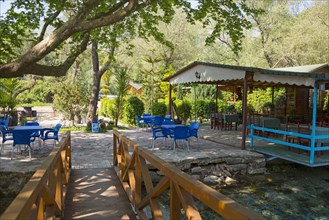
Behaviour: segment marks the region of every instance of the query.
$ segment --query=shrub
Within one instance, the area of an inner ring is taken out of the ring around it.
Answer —
[[[125,120],[129,125],[136,124],[135,115],[141,116],[144,111],[144,103],[136,96],[131,96],[126,102],[124,108],[124,116]]]
[[[194,104],[192,107],[192,114],[194,117],[196,113],[196,117],[200,119],[203,119],[207,117],[205,110],[205,107],[207,103],[205,102],[207,101],[201,100],[196,100],[195,106]]]
[[[163,103],[162,103],[156,102],[158,103],[154,103],[152,107],[152,114],[155,115],[161,116],[165,116],[165,115],[167,111],[167,106]]]
[[[107,102],[111,101],[107,98],[104,98],[100,100],[100,108],[98,114],[106,117],[106,110]]]
[[[242,104],[242,100],[237,101],[235,104],[234,104],[236,112],[238,113],[242,113],[242,109],[243,105]]]
[[[106,117],[114,119],[115,115],[116,108],[115,104],[115,100],[114,99],[110,99],[106,102],[105,111],[105,115]]]
[[[208,101],[204,107],[204,110],[207,117],[209,118],[211,117],[211,113],[217,112],[217,107],[215,102],[213,101],[209,101],[209,103]]]
[[[191,112],[192,106],[190,103],[190,102],[183,100],[185,101],[179,100],[175,100],[175,104],[177,107],[177,111],[178,111],[177,113],[179,117],[185,120],[186,120],[191,116]]]

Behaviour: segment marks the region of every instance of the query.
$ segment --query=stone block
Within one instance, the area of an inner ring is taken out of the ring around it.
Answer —
[[[214,175],[209,175],[211,176],[206,176],[203,180],[204,183],[209,184],[211,185],[216,184],[219,182],[219,178],[218,177]]]
[[[191,170],[192,175],[193,174],[197,173],[201,173],[202,169],[199,165],[198,167],[193,167]]]
[[[255,168],[249,167],[247,171],[249,175],[250,174],[262,174],[266,173],[266,168]]]

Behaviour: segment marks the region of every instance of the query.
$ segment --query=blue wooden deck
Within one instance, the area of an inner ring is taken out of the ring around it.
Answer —
[[[269,155],[273,158],[280,158],[289,161],[312,167],[327,166],[329,165],[329,146],[315,146],[316,140],[329,139],[329,134],[325,135],[315,135],[313,134],[309,135],[266,128],[251,125],[246,127],[250,130],[250,135],[247,137],[250,138],[250,144],[249,148],[263,154]],[[283,140],[282,135],[286,135],[293,136],[310,139],[311,143],[311,146],[306,146],[287,142]],[[254,130],[258,130],[278,135],[281,135],[281,138],[275,138],[265,137],[254,135]],[[262,140],[268,143],[261,145],[254,145],[254,139]]]
[[[307,151],[292,148],[291,150],[286,146],[275,144],[271,145],[263,146],[254,146],[252,149],[260,153],[272,156],[274,158],[269,158],[272,159],[278,158],[282,159],[300,164],[311,167],[328,166],[329,164],[329,152],[327,151],[320,153],[318,157],[317,154],[314,159],[314,163],[312,165],[310,162],[310,158],[309,151],[305,152]]]

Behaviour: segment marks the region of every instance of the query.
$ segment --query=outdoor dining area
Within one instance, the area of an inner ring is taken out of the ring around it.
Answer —
[[[234,87],[234,91],[239,90],[239,97],[242,103],[242,111],[238,114],[235,112],[222,112],[218,109],[212,113],[210,120],[210,126],[214,131],[219,129],[223,132],[241,127],[242,138],[241,139],[241,149],[249,149],[267,155],[272,159],[279,158],[312,167],[317,166],[325,166],[329,165],[329,109],[328,104],[324,105],[329,96],[329,66],[327,63],[304,66],[272,69],[266,69],[244,66],[237,66],[221,64],[201,62],[196,61],[186,66],[162,81],[169,82],[169,99],[171,99],[173,90],[175,92],[176,85],[185,84],[193,85],[200,84],[214,85],[216,91],[215,98],[217,107],[217,102],[219,90],[227,88]],[[265,89],[267,88],[272,89],[272,102],[268,103],[273,114],[267,114],[256,112],[249,108],[248,99],[249,94],[256,88]],[[274,105],[274,94],[275,88],[281,88],[286,91],[279,107]],[[174,109],[170,105],[169,109]],[[172,101],[168,102],[171,105]]]
[[[22,154],[25,152],[28,152],[28,156],[31,161],[32,156],[32,152],[37,152],[43,147],[45,147],[45,142],[48,140],[54,140],[55,145],[59,140],[58,133],[62,125],[59,122],[54,128],[50,128],[42,127],[37,121],[31,122],[26,122],[21,126],[9,126],[11,117],[7,115],[5,119],[0,119],[0,126],[1,138],[2,136],[0,155],[4,152],[4,143],[11,141],[12,143],[12,147],[10,159],[12,160],[14,155],[15,149],[16,147],[16,152]],[[35,146],[35,142],[37,142],[37,146]],[[41,142],[43,142],[42,146],[41,146]]]
[[[178,146],[178,142],[184,141],[187,149],[189,152],[190,142],[190,138],[194,137],[198,139],[198,132],[200,124],[196,122],[190,122],[189,126],[181,124],[177,124],[171,119],[171,115],[166,115],[165,117],[161,116],[154,116],[150,114],[145,113],[140,117],[136,115],[137,126],[140,128],[143,127],[150,128],[152,133],[152,150],[154,150],[155,142],[156,140],[163,139],[164,145],[166,147],[171,148],[175,151]],[[170,138],[171,142],[170,146],[167,146],[166,140]]]

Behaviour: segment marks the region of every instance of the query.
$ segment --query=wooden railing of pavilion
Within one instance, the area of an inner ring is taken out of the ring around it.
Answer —
[[[14,200],[1,216],[0,220],[17,219],[48,219],[61,218],[63,213],[64,198],[70,174],[71,164],[71,136],[70,132],[66,132],[64,136],[52,151],[39,168],[34,174],[29,181],[23,188]]]
[[[146,149],[144,149],[118,131],[113,130],[113,161],[118,175],[131,203],[134,207],[136,212],[141,219],[149,219],[144,209],[146,206],[150,206],[153,219],[163,219],[163,214],[160,207],[158,197],[168,189],[170,193],[170,202],[169,207],[170,215],[170,219],[180,219],[181,211],[183,207],[187,219],[202,219],[193,198],[194,197],[213,210],[218,214],[226,219],[262,219],[264,218],[233,200],[211,188],[158,157]],[[157,185],[154,187],[149,170],[148,165],[156,168],[161,171],[164,175]],[[144,184],[147,194],[143,197],[142,193],[142,184]]]

